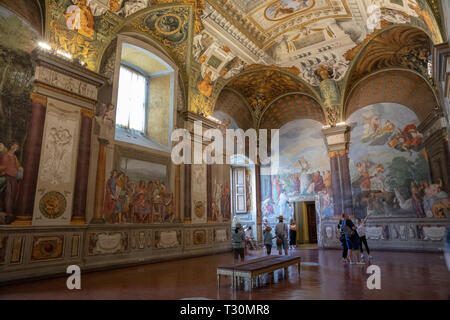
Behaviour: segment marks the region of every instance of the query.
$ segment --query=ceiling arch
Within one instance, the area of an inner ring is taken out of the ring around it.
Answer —
[[[320,104],[313,98],[307,95],[300,93],[295,93],[293,94],[288,94],[278,98],[270,104],[261,117],[259,128],[264,129],[275,129],[280,128],[285,124],[293,120],[302,119],[310,119],[315,120],[324,124],[326,123],[326,119]]]
[[[353,87],[344,105],[344,118],[348,119],[352,113],[368,105],[379,103],[388,102],[401,104],[408,107],[415,112],[421,122],[426,118],[426,117],[438,104],[436,97],[432,89],[426,80],[416,72],[408,70],[394,69],[396,70],[389,70],[376,72],[366,77]]]
[[[44,33],[43,27],[44,25],[44,5],[40,2],[44,1],[32,0],[0,0],[0,5],[10,10],[22,18],[29,23],[32,28],[41,35],[45,34]]]
[[[297,76],[298,72],[298,68],[283,68],[272,66],[261,66],[249,66],[241,73],[227,82],[225,86],[239,92],[247,101],[251,108],[252,112],[260,115],[264,108],[280,96],[290,93],[297,92],[301,92],[315,97],[319,99],[317,92],[308,84]]]
[[[383,69],[401,68],[413,70],[427,77],[427,65],[431,47],[431,40],[428,34],[419,28],[411,26],[392,26],[384,29],[376,34],[361,48],[357,48],[352,52],[347,52],[347,59],[352,59],[352,63],[344,80],[346,84],[342,98],[343,100],[347,99],[347,95],[360,80],[369,75]]]
[[[254,127],[253,118],[246,101],[239,93],[229,88],[224,88],[220,93],[214,108],[214,112],[222,112],[230,116],[236,123],[238,127],[244,130]]]

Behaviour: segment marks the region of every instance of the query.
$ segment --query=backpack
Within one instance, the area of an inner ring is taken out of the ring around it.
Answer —
[[[350,238],[351,237],[354,235],[355,231],[351,228],[345,223],[343,229],[343,231],[346,237]]]

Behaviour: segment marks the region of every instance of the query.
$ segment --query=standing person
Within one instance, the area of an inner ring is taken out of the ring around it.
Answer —
[[[348,213],[344,213],[343,216],[343,231],[345,235],[346,241],[349,251],[350,264],[364,264],[364,263],[360,261],[358,253],[359,249],[359,237],[356,231],[356,227],[349,217]]]
[[[267,255],[271,255],[271,251],[274,237],[271,232],[272,228],[271,227],[267,225],[263,232],[264,244],[266,248],[267,252]]]
[[[366,237],[365,224],[368,218],[368,214],[364,219],[362,222],[360,218],[357,219],[358,226],[357,224],[357,232],[359,236],[360,240],[360,245],[359,243],[361,255],[361,261],[364,261],[363,247],[363,243],[365,247],[368,255],[368,260],[372,259],[371,255],[370,254],[370,250],[368,246]]]
[[[234,263],[237,264],[240,256],[242,262],[244,261],[245,255],[244,249],[245,235],[241,224],[237,223],[233,234],[232,235],[232,245],[234,256]]]
[[[19,190],[19,180],[21,180],[23,176],[23,169],[20,165],[19,161],[15,153],[19,150],[19,144],[13,141],[10,145],[8,150],[3,147],[0,150],[0,176],[3,182],[1,186],[0,191],[3,190],[3,204],[4,208],[3,211],[9,214],[13,214],[15,207],[18,194]]]
[[[289,249],[294,250],[295,250],[296,246],[296,224],[294,219],[291,219],[289,227]]]
[[[277,248],[279,252],[279,255],[282,255],[282,249],[284,249],[285,253],[285,255],[288,255],[288,229],[287,225],[283,222],[284,217],[280,215],[278,219],[279,219],[279,223],[276,225],[275,230],[275,234],[277,238]]]
[[[347,259],[348,253],[348,249],[346,241],[344,232],[343,231],[343,222],[341,218],[337,226],[337,233],[341,234],[339,239],[341,243],[343,249],[342,254],[342,262],[348,262],[348,257]]]

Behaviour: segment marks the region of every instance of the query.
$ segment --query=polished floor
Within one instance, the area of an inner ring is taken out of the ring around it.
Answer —
[[[296,267],[290,267],[288,279],[283,279],[283,270],[275,271],[275,282],[270,285],[266,276],[261,286],[253,289],[251,297],[249,291],[242,289],[232,292],[229,279],[222,281],[220,290],[217,289],[216,274],[216,266],[232,263],[233,259],[232,254],[228,253],[105,271],[82,274],[81,280],[82,290],[67,290],[66,285],[66,278],[56,278],[0,287],[0,299],[165,299],[187,299],[191,298],[212,299],[268,299],[272,300],[287,299],[450,299],[450,274],[442,254],[393,252],[374,252],[372,264],[379,265],[381,272],[381,290],[368,290],[366,283],[369,276],[366,271],[368,265],[350,265],[340,262],[340,250],[325,250],[301,248],[289,253],[302,258],[302,270],[299,278]],[[251,259],[263,255],[262,250],[247,258]]]

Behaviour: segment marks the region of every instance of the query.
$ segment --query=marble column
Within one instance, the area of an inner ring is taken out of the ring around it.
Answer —
[[[257,235],[257,239],[260,243],[262,240],[262,221],[261,200],[261,169],[259,164],[255,164],[255,181],[256,203],[256,215]]]
[[[339,167],[339,163],[338,156],[336,152],[332,152],[330,155],[331,185],[332,193],[334,208],[334,216],[341,216],[343,212],[342,201],[341,187]]]
[[[185,180],[184,187],[184,206],[185,204],[184,213],[184,223],[191,223],[192,221],[191,214],[192,216],[191,209],[191,164],[185,164],[185,171],[184,182]]]
[[[343,198],[343,210],[350,215],[353,215],[353,205],[351,185],[350,175],[349,168],[349,161],[348,154],[346,150],[339,152],[340,173],[341,175],[342,194]]]
[[[338,126],[333,126],[322,129],[322,131],[330,160],[331,185],[334,208],[334,217],[339,218],[345,212],[352,214],[353,210],[352,196],[351,187],[348,156],[350,133],[350,127],[345,125]]]
[[[175,217],[174,222],[181,222],[180,215],[180,187],[181,169],[181,165],[176,165],[175,170],[175,200],[174,198],[175,204]]]
[[[86,220],[85,217],[88,182],[89,170],[90,154],[91,136],[93,112],[91,110],[81,109],[81,122],[78,157],[77,163],[76,180],[74,194],[72,219],[70,224],[85,224]]]
[[[94,215],[90,223],[96,224],[100,224],[105,223],[103,216],[103,209],[105,193],[105,182],[106,160],[106,151],[109,141],[105,139],[98,138],[99,146],[97,165],[96,180],[95,192],[94,211]]]
[[[12,223],[15,225],[30,225],[32,220],[33,211],[39,167],[42,143],[46,112],[47,98],[41,95],[33,93],[31,96],[32,104],[32,112],[27,134],[28,134],[26,145],[24,146],[23,153],[23,166],[24,172],[22,185],[22,189],[20,195],[16,212],[16,220]]]
[[[213,165],[209,164],[205,167],[207,167],[207,177],[206,175],[207,183],[207,222],[209,223],[213,222],[212,211],[212,191],[213,187],[212,182],[212,166]]]

